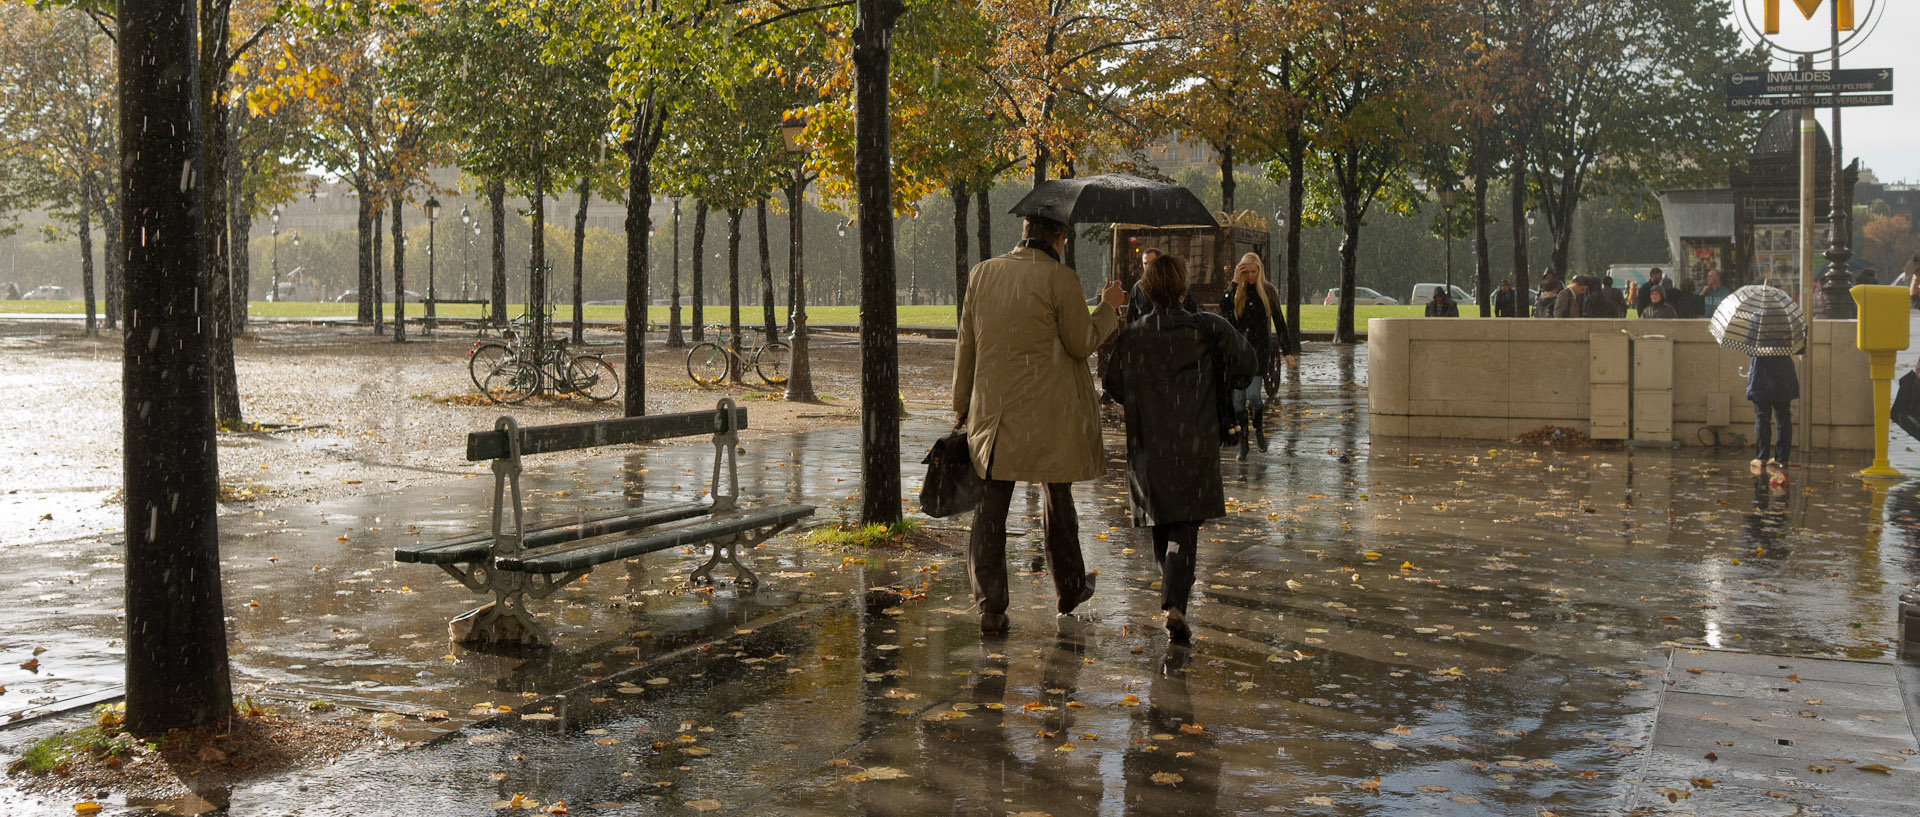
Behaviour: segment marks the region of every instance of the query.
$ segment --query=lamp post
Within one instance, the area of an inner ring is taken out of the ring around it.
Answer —
[[[277,207],[270,210],[271,233],[272,237],[271,268],[271,287],[268,300],[276,302],[279,300],[279,273],[277,261],[277,248],[279,225],[281,214]]]
[[[806,289],[804,273],[802,214],[805,188],[809,180],[805,171],[805,161],[812,148],[802,139],[807,123],[802,115],[783,113],[780,129],[786,150],[796,158],[788,195],[790,215],[790,254],[789,261],[792,291],[789,344],[792,357],[786,397],[789,401],[810,402],[816,400],[812,382],[806,320]]]
[[[293,280],[292,287],[297,290],[300,272],[305,268],[300,263],[302,256],[300,251],[301,243],[301,237],[299,233],[295,232],[292,237],[296,267],[289,275]],[[319,291],[316,289],[316,298],[320,297]],[[276,301],[278,295],[276,289]]]
[[[437,323],[435,302],[437,298],[435,287],[435,223],[440,214],[441,204],[436,198],[429,197],[424,204],[424,209],[429,222],[429,247],[428,251],[429,273],[429,291],[427,295],[424,332],[430,336]]]
[[[1451,210],[1457,199],[1457,192],[1451,182],[1444,182],[1438,194],[1443,208],[1445,251],[1445,281],[1447,297],[1452,299],[1452,291],[1451,236],[1453,229],[1453,223],[1451,217]]]
[[[667,345],[676,349],[685,345],[681,327],[680,254],[680,226],[682,194],[676,193],[669,197],[672,203],[673,239],[673,269],[670,299],[670,324]]]
[[[461,207],[460,216],[463,227],[462,231],[465,236],[462,254],[462,278],[460,300],[469,300],[469,257],[472,245],[472,218],[468,206],[464,204]]]

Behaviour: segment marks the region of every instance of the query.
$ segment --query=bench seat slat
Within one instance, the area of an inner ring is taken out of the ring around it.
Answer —
[[[642,416],[608,420],[520,428],[522,456],[601,446],[724,432],[725,414],[717,409],[704,411]],[[466,460],[481,461],[509,457],[510,451],[506,432],[498,430],[469,433]],[[744,406],[733,409],[732,429],[747,428],[747,414]]]
[[[648,530],[632,536],[603,537],[602,541],[581,543],[540,553],[498,560],[498,569],[533,573],[556,573],[570,571],[688,544],[696,544],[723,536],[773,525],[787,524],[812,515],[815,508],[805,505],[776,505],[745,508]]]
[[[528,529],[523,548],[544,547],[686,519],[707,514],[711,506],[703,502],[686,501],[648,504],[582,520],[561,522]],[[492,536],[489,531],[449,540],[396,548],[395,560],[402,563],[447,564],[478,561],[489,557],[492,547]]]

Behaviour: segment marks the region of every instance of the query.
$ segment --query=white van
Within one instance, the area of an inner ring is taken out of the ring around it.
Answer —
[[[1448,285],[1441,283],[1419,283],[1414,286],[1408,305],[1424,305],[1430,302],[1434,291]],[[1450,291],[1450,299],[1457,305],[1477,305],[1477,301],[1473,294],[1454,284]]]

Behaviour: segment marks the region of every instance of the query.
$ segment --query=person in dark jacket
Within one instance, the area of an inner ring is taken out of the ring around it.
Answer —
[[[1514,317],[1516,310],[1516,303],[1510,280],[1502,280],[1493,298],[1493,313],[1495,317]]]
[[[1424,317],[1460,317],[1458,306],[1450,300],[1444,290],[1436,289],[1430,301],[1425,307]]]
[[[1659,267],[1650,268],[1647,281],[1636,289],[1631,299],[1631,306],[1637,312],[1644,312],[1650,302],[1652,290],[1668,285],[1664,273]]]
[[[1755,454],[1750,466],[1757,476],[1762,466],[1780,472],[1790,460],[1792,439],[1792,419],[1791,404],[1799,395],[1799,386],[1792,358],[1788,356],[1756,356],[1750,358],[1746,397],[1753,403]],[[1768,427],[1770,417],[1777,433],[1770,437]]]
[[[1172,257],[1163,257],[1145,271],[1142,282],[1155,308],[1120,331],[1103,386],[1124,408],[1127,451],[1127,480],[1134,527],[1151,527],[1155,557],[1162,573],[1161,602],[1171,640],[1186,644],[1191,637],[1185,616],[1195,572],[1198,531],[1203,521],[1226,515],[1217,438],[1219,433],[1215,397],[1219,385],[1240,386],[1256,373],[1257,357],[1245,338],[1222,316],[1191,312],[1180,305],[1186,293],[1185,267]]]
[[[1639,318],[1669,319],[1679,317],[1675,307],[1668,300],[1674,291],[1663,285],[1649,285],[1646,289],[1646,298],[1645,305],[1639,309],[1638,314]]]
[[[1233,424],[1240,428],[1230,435],[1229,442],[1239,445],[1239,460],[1247,460],[1250,441],[1264,452],[1268,447],[1264,432],[1264,376],[1274,371],[1272,355],[1277,344],[1289,369],[1297,368],[1300,350],[1286,322],[1278,289],[1266,280],[1263,263],[1258,255],[1250,252],[1242,256],[1224,293],[1220,311],[1255,351],[1258,368],[1244,388],[1236,389],[1231,396]]]

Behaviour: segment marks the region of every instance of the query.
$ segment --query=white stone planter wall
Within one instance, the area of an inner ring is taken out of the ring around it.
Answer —
[[[1695,444],[1707,419],[1708,394],[1729,394],[1732,413],[1728,429],[1750,437],[1753,414],[1745,395],[1746,356],[1720,348],[1710,337],[1707,320],[1404,318],[1375,318],[1368,322],[1368,386],[1371,433],[1380,436],[1507,440],[1549,424],[1589,430],[1589,336],[1624,331],[1632,335],[1664,335],[1673,339],[1673,438],[1681,444]],[[1800,427],[1800,412],[1812,411],[1812,440],[1812,448],[1871,449],[1872,441],[1871,386],[1866,355],[1854,347],[1854,321],[1814,321],[1811,354],[1800,358],[1801,399],[1795,402],[1795,426]]]

